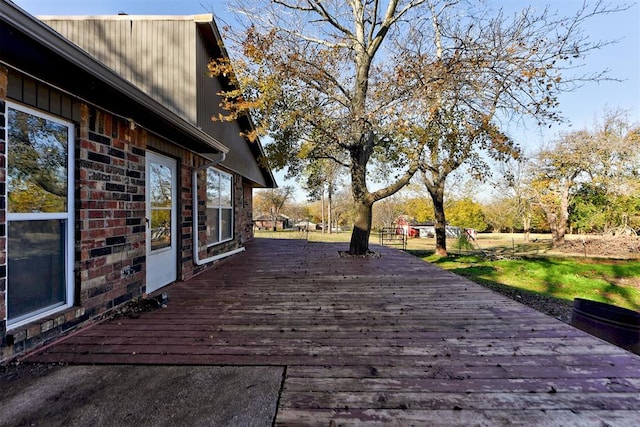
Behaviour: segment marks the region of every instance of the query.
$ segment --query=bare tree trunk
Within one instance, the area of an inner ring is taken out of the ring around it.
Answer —
[[[570,189],[573,184],[572,180],[568,180],[565,184],[563,189],[561,201],[560,214],[560,218],[557,225],[558,239],[554,239],[554,246],[556,246],[564,243],[566,233],[568,224],[569,212],[568,213],[569,201],[569,193]]]
[[[372,222],[372,204],[362,203],[364,202],[355,201],[356,217],[353,231],[351,237],[349,253],[352,255],[366,255],[369,251],[368,246]]]
[[[424,174],[422,179],[431,197],[434,207],[435,229],[436,244],[435,253],[440,256],[447,256],[446,239],[446,222],[444,204],[444,196],[446,175],[439,176],[438,179],[430,180]]]
[[[432,194],[432,198],[434,206],[435,228],[436,246],[435,253],[440,256],[447,256],[446,239],[446,221],[444,207],[443,194],[439,192]]]
[[[569,182],[565,183],[562,191],[559,210],[559,215],[556,211],[553,206],[540,205],[545,213],[551,231],[554,247],[558,246],[564,243],[568,222],[569,191],[572,184],[570,180]]]
[[[368,244],[372,222],[372,207],[374,201],[367,189],[366,182],[366,166],[367,160],[370,155],[370,149],[373,138],[373,133],[362,134],[362,139],[368,139],[369,143],[364,146],[354,146],[351,150],[351,171],[352,189],[356,215],[355,221],[350,243],[349,254],[354,255],[365,255],[369,253]]]
[[[563,243],[564,243],[564,238],[566,227],[561,226],[561,222],[558,218],[557,213],[553,211],[553,207],[549,207],[542,205],[540,206],[544,212],[551,231],[553,244],[554,247]]]
[[[277,231],[277,214],[274,207],[271,208],[272,224],[272,229],[274,232]]]
[[[556,245],[564,242],[564,236],[559,232],[558,227],[558,222],[557,215],[551,212],[547,214],[547,218],[550,226],[553,242],[553,246],[557,246]]]
[[[556,225],[556,231],[553,240],[553,246],[555,247],[560,245],[564,243],[565,242],[566,228],[566,222],[562,221],[558,221]]]

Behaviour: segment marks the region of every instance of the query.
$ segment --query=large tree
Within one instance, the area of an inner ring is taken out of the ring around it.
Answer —
[[[560,77],[563,65],[599,45],[587,42],[580,32],[580,24],[588,17],[604,11],[599,3],[591,12],[583,9],[572,18],[557,17],[545,10],[537,15],[531,9],[507,19],[500,13],[491,19],[485,10],[471,10],[472,2],[449,0],[267,0],[250,4],[237,0],[237,8],[253,19],[239,45],[247,61],[236,66],[240,90],[226,91],[224,107],[231,113],[217,119],[231,119],[250,110],[256,123],[255,134],[268,133],[274,140],[267,148],[273,166],[279,167],[322,158],[332,159],[348,167],[356,214],[349,252],[353,254],[367,254],[373,203],[393,194],[408,183],[418,168],[428,171],[441,166],[429,162],[434,156],[453,165],[481,157],[474,155],[476,147],[483,146],[503,154],[513,149],[494,121],[497,112],[531,114],[543,121],[557,119],[556,96],[569,83]],[[423,148],[430,144],[456,146],[456,137],[469,157],[459,158],[453,150],[444,153],[432,147],[424,157]],[[383,188],[371,190],[370,174],[378,166],[387,173]],[[210,65],[211,73],[230,75],[232,70],[228,61],[218,60]],[[445,168],[445,175],[439,174],[433,184],[436,205],[447,172]]]
[[[534,197],[534,205],[538,207],[544,212],[552,234],[554,246],[564,243],[565,235],[567,231],[569,212],[569,206],[572,201],[577,183],[580,178],[586,178],[590,169],[595,147],[594,141],[590,133],[584,130],[563,134],[550,146],[539,151],[531,165],[531,180],[529,184]]]
[[[596,121],[592,134],[594,139],[595,151],[590,173],[591,181],[590,186],[594,192],[602,194],[607,202],[605,208],[606,220],[604,224],[604,231],[613,233],[631,231],[628,229],[638,227],[640,214],[638,207],[640,203],[640,123],[631,121],[627,113],[621,110],[605,110],[600,120]]]
[[[226,107],[231,114],[218,119],[229,119],[252,108],[257,132],[269,133],[274,142],[267,148],[272,166],[279,167],[310,159],[328,158],[341,163],[349,170],[356,215],[349,250],[352,254],[367,254],[372,220],[372,207],[375,202],[391,195],[407,184],[418,168],[422,142],[404,138],[401,132],[405,122],[398,120],[396,103],[403,90],[396,85],[398,64],[396,40],[406,37],[411,23],[424,20],[424,10],[419,8],[426,0],[352,1],[332,0],[318,1],[275,0],[252,3],[250,14],[254,18],[241,45],[247,62],[236,67],[242,90],[226,92]],[[385,186],[374,191],[369,189],[368,175],[371,171],[371,164],[376,163],[393,168],[395,177],[387,176]],[[215,74],[230,73],[229,62],[213,61],[210,69]],[[238,10],[247,9],[238,3]]]

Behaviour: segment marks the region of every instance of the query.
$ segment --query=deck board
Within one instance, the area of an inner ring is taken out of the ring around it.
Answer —
[[[122,317],[87,328],[29,356],[26,361],[89,364],[273,365],[287,367],[275,425],[329,425],[330,419],[339,424],[396,425],[634,425],[640,423],[640,361],[639,357],[451,273],[394,249],[374,247],[383,257],[370,259],[339,257],[344,245],[288,240],[257,239],[247,245],[247,251],[190,280],[162,289],[169,294],[169,306],[131,318]]]

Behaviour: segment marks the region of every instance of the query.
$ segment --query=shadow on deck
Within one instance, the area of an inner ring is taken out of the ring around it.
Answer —
[[[248,244],[246,252],[193,279],[164,288],[170,299],[167,308],[140,314],[139,318],[119,318],[83,330],[30,357],[28,361],[88,364],[246,365],[285,366],[285,376],[276,416],[275,425],[329,425],[330,419],[339,424],[396,425],[635,425],[640,419],[640,358],[530,308],[402,252],[376,246],[382,257],[369,259],[338,256],[345,244],[308,243],[300,240],[256,239]]]

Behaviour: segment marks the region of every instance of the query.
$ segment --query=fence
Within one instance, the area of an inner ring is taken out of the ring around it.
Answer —
[[[402,228],[392,227],[394,228],[383,228],[379,230],[379,241],[380,245],[395,246],[401,246],[402,250],[406,250],[407,244],[407,237]]]

